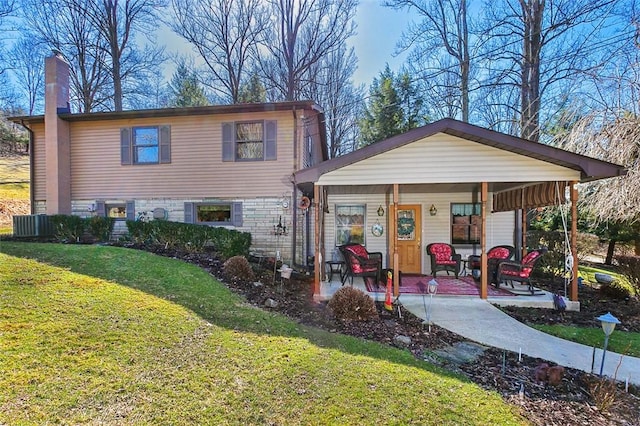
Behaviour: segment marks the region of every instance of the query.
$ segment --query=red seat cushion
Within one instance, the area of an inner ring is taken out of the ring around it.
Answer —
[[[365,264],[361,264],[357,256],[362,259],[369,259],[369,255],[365,247],[361,245],[351,245],[344,248],[355,255],[355,256],[350,256],[351,265],[351,269],[353,273],[357,274],[365,272],[376,272],[378,268],[377,269],[377,265]]]
[[[496,247],[489,251],[488,255],[488,258],[503,259],[508,259],[510,256],[510,252],[507,248],[503,247]]]
[[[533,263],[537,257],[541,256],[541,252],[537,250],[535,250],[530,252],[523,258],[522,263],[523,265],[527,265]]]
[[[356,255],[357,256],[365,259],[369,259],[369,255],[365,247],[361,245],[352,245],[354,246],[349,246],[345,248],[350,251]]]
[[[455,265],[457,261],[451,260],[452,251],[450,246],[446,244],[433,244],[430,249],[431,254],[435,256],[436,262],[438,264]]]

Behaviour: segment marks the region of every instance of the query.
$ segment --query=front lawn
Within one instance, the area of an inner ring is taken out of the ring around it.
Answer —
[[[602,348],[604,341],[604,333],[601,328],[579,327],[560,325],[531,325],[535,328],[548,334],[596,348]],[[640,333],[626,332],[615,330],[610,337],[607,350],[630,356],[640,357]]]
[[[87,423],[114,424],[445,424],[526,424],[497,394],[485,391],[465,379],[415,359],[411,353],[374,343],[298,325],[282,316],[254,308],[235,295],[200,268],[175,260],[125,248],[0,242],[0,257],[0,348],[0,424]]]

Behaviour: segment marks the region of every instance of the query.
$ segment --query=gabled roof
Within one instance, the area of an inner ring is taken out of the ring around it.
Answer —
[[[299,184],[317,182],[322,175],[341,168],[428,137],[441,133],[447,134],[482,144],[579,171],[583,182],[624,175],[627,171],[622,166],[567,151],[547,145],[512,136],[453,119],[443,119],[438,121],[362,148],[345,155],[328,160],[313,167],[301,170],[294,174],[295,182]]]

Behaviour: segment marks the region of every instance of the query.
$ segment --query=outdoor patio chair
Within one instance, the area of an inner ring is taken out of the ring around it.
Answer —
[[[383,257],[381,252],[368,252],[365,247],[360,244],[356,244],[350,243],[338,247],[345,260],[345,267],[346,271],[342,278],[342,286],[346,281],[348,277],[350,280],[350,284],[353,285],[353,277],[375,278],[375,285],[379,286],[382,270],[382,261]]]
[[[487,260],[489,283],[496,283],[496,275],[498,264],[502,261],[511,260],[515,254],[515,247],[508,245],[499,245],[491,248],[487,253]],[[467,260],[468,267],[472,272],[474,278],[478,279],[481,275],[472,271],[481,270],[481,255],[470,255]]]
[[[535,290],[531,282],[531,274],[537,261],[548,251],[545,249],[537,249],[531,251],[519,262],[503,261],[499,263],[496,275],[496,287],[499,287],[501,282],[507,282],[514,288],[513,281],[528,285],[529,290],[533,295]]]
[[[461,259],[461,255],[456,253],[454,248],[452,245],[445,243],[432,243],[426,246],[426,251],[430,257],[432,274],[435,279],[437,271],[445,271],[449,276],[449,272],[453,272],[457,280],[460,271]]]

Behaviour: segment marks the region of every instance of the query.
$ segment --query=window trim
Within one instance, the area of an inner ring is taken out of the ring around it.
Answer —
[[[243,223],[243,202],[227,201],[220,200],[220,201],[185,202],[185,223],[189,223],[201,225],[214,226],[228,226],[241,227]],[[230,222],[201,222],[197,220],[197,208],[204,205],[228,205],[231,207],[230,218]]]
[[[349,243],[357,243],[366,246],[366,240],[367,204],[335,204],[334,227],[334,231],[335,245],[338,246]],[[352,222],[350,218],[348,223],[344,223],[340,224],[338,218],[339,213],[344,209],[348,209],[351,216],[362,214],[362,223]],[[352,237],[351,232],[354,226],[361,227],[361,236],[358,236],[355,241]],[[349,230],[349,237],[346,239],[340,236],[339,231],[344,231]],[[356,209],[360,211],[351,212]]]
[[[450,203],[450,233],[451,231],[450,241],[452,245],[477,245],[481,243],[481,228],[482,224],[481,209],[481,203],[467,202],[469,203]],[[463,241],[454,239],[455,234],[454,229],[455,226],[460,227],[465,226],[467,229],[465,233],[467,238]],[[465,210],[469,207],[472,213],[468,215],[460,215],[454,214],[456,210],[455,206],[465,206]],[[455,217],[468,217],[468,223],[455,223]],[[471,239],[472,234],[472,230],[475,225],[478,237],[476,240]],[[474,225],[473,221],[474,216],[478,218],[479,222]]]
[[[240,120],[242,121],[226,122],[222,123],[222,162],[249,162],[270,161],[277,160],[277,121],[273,120]],[[250,124],[252,123],[262,123],[262,158],[245,159],[237,157],[237,126],[240,124]]]
[[[265,134],[266,132],[264,120],[253,120],[249,121],[240,121],[234,122],[234,159],[235,162],[247,162],[264,161],[265,159],[266,144],[265,139],[266,139]],[[251,125],[254,124],[261,124],[261,140],[237,140],[238,126],[243,125]],[[238,149],[241,144],[259,143],[261,144],[261,157],[247,158],[240,158],[238,155]]]
[[[167,125],[143,125],[130,127],[120,129],[121,145],[121,165],[134,165],[138,166],[153,165],[171,163],[171,126]],[[157,145],[136,145],[135,140],[135,134],[137,129],[156,129],[157,135]],[[136,148],[145,146],[157,146],[157,161],[149,161],[142,162],[136,161],[137,156],[137,152]]]

